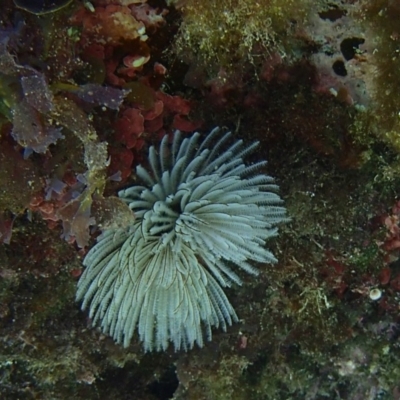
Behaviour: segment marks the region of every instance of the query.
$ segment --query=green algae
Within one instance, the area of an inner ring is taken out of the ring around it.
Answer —
[[[302,25],[306,18],[309,6],[308,1],[297,2],[290,0],[281,1],[269,0],[256,1],[252,0],[231,0],[223,2],[212,0],[201,1],[187,1],[181,6],[182,20],[179,32],[174,45],[174,53],[189,63],[204,65],[210,70],[218,71],[219,68],[225,69],[228,74],[240,71],[245,64],[257,64],[273,53],[284,55],[290,51],[290,27],[288,23],[288,14]]]

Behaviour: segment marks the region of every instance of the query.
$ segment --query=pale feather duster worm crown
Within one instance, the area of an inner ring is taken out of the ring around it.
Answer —
[[[146,351],[166,349],[171,341],[176,350],[192,348],[195,343],[202,348],[205,339],[211,340],[213,327],[225,329],[239,318],[222,289],[234,283],[241,285],[241,280],[233,269],[240,269],[257,276],[257,271],[250,262],[273,263],[277,260],[266,248],[266,240],[277,235],[277,224],[288,219],[273,179],[260,171],[266,166],[265,160],[247,166],[243,159],[257,148],[258,142],[245,147],[242,140],[232,143],[232,133],[223,134],[217,127],[201,141],[199,132],[182,140],[182,132],[175,132],[170,146],[167,135],[163,138],[158,153],[153,146],[149,151],[149,172],[141,166],[137,166],[137,175],[144,185],[133,186],[119,192],[120,198],[128,204],[136,218],[134,224],[127,229],[107,230],[100,235],[97,242],[84,259],[85,270],[79,281],[76,299],[82,301],[82,309],[88,308],[93,324],[100,324],[103,331],[125,346],[129,345],[136,329]]]

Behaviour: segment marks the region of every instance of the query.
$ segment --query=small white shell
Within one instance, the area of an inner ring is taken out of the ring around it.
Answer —
[[[374,301],[379,300],[381,298],[382,294],[381,290],[377,288],[374,288],[370,290],[369,295],[370,299]]]

